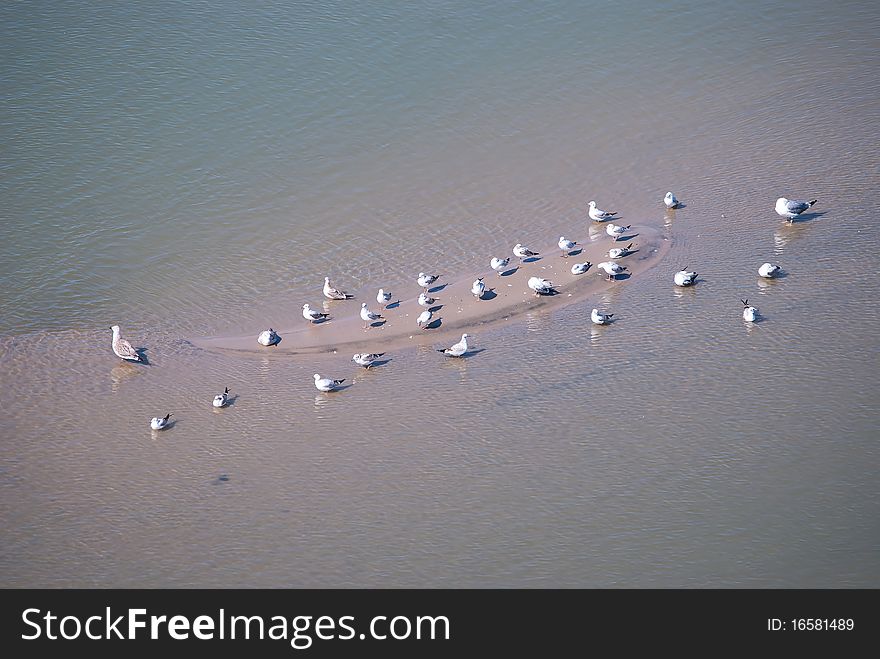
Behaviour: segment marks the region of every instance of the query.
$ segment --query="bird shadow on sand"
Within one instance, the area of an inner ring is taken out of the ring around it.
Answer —
[[[554,288],[546,291],[541,292],[537,293],[538,298],[539,297],[548,297],[558,295],[560,294],[560,291],[559,291]]]
[[[442,324],[442,318],[438,318],[421,328],[424,330],[431,329],[435,329],[439,328]]]
[[[621,242],[629,240],[631,240],[640,235],[636,232],[632,232],[634,233],[627,233],[629,234],[619,236],[615,242]]]
[[[531,263],[535,262],[540,261],[542,257],[540,256],[532,256],[534,257],[529,257],[522,260],[522,263]]]
[[[382,327],[387,322],[386,318],[381,320],[375,321],[369,324],[370,329],[371,328],[375,328]]]
[[[798,224],[807,223],[817,219],[824,215],[829,211],[817,211],[813,212],[805,212],[801,214],[794,218],[791,222],[786,221],[786,224],[792,225],[793,224]]]
[[[330,322],[331,319],[328,317],[324,317],[309,322],[310,325],[319,325],[325,323]]]
[[[437,312],[441,310],[442,309],[444,305],[440,304],[439,305],[435,305],[431,307],[428,309],[432,314]]]
[[[370,366],[362,370],[369,371],[375,368],[385,366],[393,360],[390,358],[385,358],[387,359],[376,360],[372,362]]]
[[[400,300],[399,300],[389,304],[384,308],[387,309],[396,309],[400,307]]]
[[[625,272],[621,273],[614,276],[614,281],[624,281],[628,279],[632,276],[631,273]]]
[[[478,298],[481,300],[487,300],[485,301],[491,300],[497,297],[497,294],[494,289],[488,289]]]
[[[505,277],[509,276],[516,273],[518,270],[518,266],[511,268],[500,273],[500,276]]]
[[[580,255],[583,251],[583,248],[578,248],[573,250],[569,252],[568,251],[568,256],[576,256]]]
[[[427,293],[433,293],[441,291],[446,288],[448,284],[445,284],[445,283],[438,286],[429,289]]]

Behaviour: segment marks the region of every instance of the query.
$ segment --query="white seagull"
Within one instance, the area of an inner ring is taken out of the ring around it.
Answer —
[[[784,197],[781,197],[776,200],[775,209],[778,214],[792,222],[794,218],[801,214],[817,203],[818,199],[814,199],[810,201],[795,200],[791,200]]]
[[[510,262],[510,258],[500,259],[502,258],[493,257],[490,262],[490,266],[500,275],[504,272]]]
[[[140,362],[144,361],[141,356],[127,340],[120,338],[120,328],[117,324],[110,328],[112,331],[112,349],[115,354],[122,359],[127,361]]]
[[[355,363],[368,369],[386,353],[357,353],[353,355],[352,359]]]
[[[257,339],[258,343],[264,346],[272,346],[277,344],[279,340],[279,337],[275,330],[271,328],[262,331],[259,335]]]
[[[543,295],[548,295],[556,292],[551,281],[539,277],[533,276],[527,282],[528,287],[534,291],[536,296]]]
[[[309,303],[305,303],[302,308],[302,314],[305,319],[313,323],[318,321],[329,317],[329,313],[324,313],[316,311],[318,310],[311,309]]]
[[[513,247],[513,254],[521,260],[539,255],[539,253],[526,248],[522,244],[518,243]]]
[[[609,281],[617,277],[615,275],[621,274],[627,270],[627,268],[611,261],[607,261],[598,264],[596,268],[602,268],[608,276]]]
[[[331,285],[329,277],[325,277],[323,291],[324,296],[332,300],[342,300],[354,298],[354,295],[341,291]]]
[[[383,316],[368,309],[366,303],[364,302],[361,307],[360,314],[361,319],[364,320],[364,330],[368,329],[368,324],[369,324],[375,321],[383,319]]]
[[[773,264],[766,262],[761,265],[758,270],[759,277],[768,278],[774,278],[778,273],[781,269],[779,265]]]
[[[457,343],[448,348],[442,349],[437,349],[437,351],[446,355],[453,357],[461,357],[467,352],[468,348],[467,340],[470,335],[466,333],[461,335],[461,340]]]
[[[687,266],[674,274],[674,281],[675,285],[683,287],[689,286],[694,284],[698,275],[696,272],[687,271]]]
[[[152,430],[161,430],[165,428],[169,425],[169,419],[173,415],[169,413],[163,418],[155,417],[151,419],[150,426]]]
[[[616,241],[621,236],[629,229],[631,225],[622,226],[611,223],[606,227],[606,233],[610,236]]]
[[[473,282],[471,290],[472,294],[478,299],[480,299],[484,293],[486,289],[485,285],[482,278],[479,278]]]
[[[571,273],[574,275],[578,275],[586,273],[589,269],[592,263],[589,262],[578,264],[574,264],[571,268]]]
[[[560,250],[562,250],[562,257],[567,257],[569,256],[568,252],[572,250],[577,244],[577,242],[567,239],[563,236],[560,236],[558,243]]]
[[[589,217],[593,220],[598,222],[607,221],[619,213],[615,212],[610,212],[597,208],[595,201],[589,201]]]
[[[426,329],[427,325],[431,323],[433,315],[429,309],[427,309],[418,316],[417,321],[418,326],[422,329]]]
[[[614,314],[606,314],[598,311],[595,307],[591,312],[591,321],[595,324],[600,325],[604,325],[609,323]]]
[[[384,305],[387,309],[387,306],[390,302],[392,298],[392,293],[384,291],[384,289],[380,288],[377,294],[376,299],[379,304]]]
[[[323,378],[318,374],[314,374],[314,383],[316,388],[320,391],[325,392],[329,392],[335,389],[343,383],[346,379],[337,379]]]
[[[226,386],[224,393],[216,395],[213,399],[212,407],[220,408],[224,407],[228,404],[229,396],[228,398],[229,390]]]
[[[664,203],[667,208],[673,209],[678,207],[680,203],[679,201],[672,192],[667,192],[664,198]]]
[[[628,255],[633,244],[632,242],[626,246],[622,248],[613,248],[609,250],[608,255],[610,258],[615,259],[621,258]]]
[[[747,322],[755,322],[759,315],[759,312],[757,308],[753,306],[750,306],[748,300],[744,300],[740,299],[743,305],[743,319]]]
[[[426,293],[428,292],[428,288],[439,279],[443,275],[431,275],[421,272],[420,271],[417,281],[418,285],[424,288]]]
[[[423,307],[430,307],[436,303],[437,299],[429,296],[424,292],[420,294],[418,300],[418,304]]]

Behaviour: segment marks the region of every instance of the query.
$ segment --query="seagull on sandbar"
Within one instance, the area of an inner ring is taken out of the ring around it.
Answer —
[[[259,335],[257,339],[258,343],[264,346],[272,346],[277,344],[279,340],[279,336],[274,329],[270,328],[262,331]]]
[[[759,313],[758,309],[754,306],[750,306],[748,301],[746,298],[745,300],[741,299],[743,306],[743,319],[747,322],[755,322],[758,317]]]
[[[615,259],[621,258],[628,255],[633,244],[632,242],[626,246],[622,248],[613,248],[609,250],[608,255],[610,258]]]
[[[392,298],[392,293],[384,291],[384,289],[380,288],[377,294],[376,299],[379,304],[387,307],[390,302]]]
[[[302,314],[304,318],[308,321],[312,323],[328,318],[330,314],[328,313],[323,313],[313,309],[311,309],[309,303],[305,303],[302,308]]]
[[[687,271],[687,266],[674,274],[674,284],[681,287],[686,287],[694,284],[698,276],[696,272]]]
[[[617,275],[621,274],[627,270],[627,268],[611,261],[607,261],[598,264],[596,268],[602,268],[608,276],[609,281],[616,278]]]
[[[680,203],[679,201],[672,192],[667,192],[664,198],[664,203],[667,208],[673,209],[678,207]]]
[[[152,430],[161,430],[165,428],[169,425],[169,419],[173,415],[169,413],[163,418],[155,417],[151,419],[150,426]]]
[[[471,290],[472,294],[478,299],[480,299],[484,293],[486,289],[483,278],[479,278],[473,282]]]
[[[572,241],[568,239],[561,235],[558,242],[559,247],[562,252],[561,256],[565,258],[569,256],[569,252],[577,245],[577,241]]]
[[[617,212],[610,212],[597,208],[595,201],[589,201],[589,217],[593,220],[599,222],[610,220],[614,216],[618,214]]]
[[[353,355],[352,359],[355,363],[368,369],[386,353],[357,353]]]
[[[375,321],[384,319],[381,315],[368,309],[365,301],[362,305],[360,312],[360,316],[364,323],[364,330],[367,330],[369,324],[373,323]]]
[[[778,214],[792,222],[794,218],[801,214],[817,203],[818,199],[814,199],[810,201],[795,200],[791,200],[784,197],[781,197],[776,200],[775,210]]]
[[[528,287],[534,291],[536,296],[545,295],[550,295],[557,292],[554,288],[552,282],[546,279],[534,276],[527,281]]]
[[[428,292],[428,288],[439,279],[443,275],[431,275],[421,272],[420,271],[417,281],[418,285],[424,288],[426,293]]]
[[[600,325],[604,325],[609,323],[614,314],[606,314],[601,312],[594,308],[591,312],[591,321],[595,324]]]
[[[493,257],[490,262],[490,266],[500,275],[502,274],[507,267],[510,261],[510,258],[500,259],[502,258]]]
[[[539,253],[526,248],[521,244],[517,243],[513,248],[513,254],[522,260],[528,258],[534,257],[539,255]]]
[[[332,391],[341,385],[346,379],[339,379],[323,378],[318,374],[314,374],[314,382],[315,386],[319,391],[326,392]]]
[[[433,316],[432,312],[428,308],[418,316],[417,321],[419,328],[424,330],[431,323]]]
[[[591,266],[591,262],[587,262],[579,264],[574,264],[571,268],[571,273],[574,275],[578,275],[583,274],[587,272]]]
[[[325,277],[323,291],[324,296],[332,300],[342,300],[354,298],[354,295],[341,291],[331,285],[329,277]]]
[[[437,302],[437,299],[429,296],[424,292],[420,294],[418,300],[418,304],[423,307],[429,307],[433,305]]]
[[[112,341],[111,346],[114,353],[123,360],[137,362],[143,362],[144,360],[140,355],[127,340],[120,338],[120,328],[117,324],[110,328],[112,331]]]
[[[442,349],[437,349],[437,351],[451,357],[461,357],[467,352],[468,348],[467,339],[471,336],[465,332],[461,337],[460,341],[448,348]]]
[[[622,226],[611,223],[606,227],[606,233],[610,236],[616,241],[621,236],[629,230],[631,225]]]
[[[228,404],[229,396],[229,391],[228,387],[225,387],[225,391],[221,394],[217,394],[213,399],[212,403],[213,407],[220,408],[224,407]]]
[[[761,265],[758,270],[759,277],[768,278],[774,278],[778,274],[781,269],[779,265],[773,264],[766,262]]]

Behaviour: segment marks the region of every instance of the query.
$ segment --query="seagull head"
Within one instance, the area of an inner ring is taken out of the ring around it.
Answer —
[[[320,379],[321,377],[318,373],[314,374],[314,378],[316,381]]]
[[[366,308],[367,304],[364,302],[362,302],[362,309],[365,308]]]
[[[330,278],[325,276],[325,284],[329,284],[330,280]]]
[[[590,208],[593,208],[593,210],[596,206],[596,202],[594,201],[590,201],[589,204]]]
[[[109,328],[114,332],[119,332],[120,329],[118,325],[114,325]]]
[[[470,335],[466,333],[465,332],[462,336],[462,340],[464,340],[470,337]]]

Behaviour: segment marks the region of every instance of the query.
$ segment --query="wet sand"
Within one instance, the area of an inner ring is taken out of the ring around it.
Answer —
[[[540,252],[540,256],[520,262],[512,256],[507,269],[500,275],[487,266],[491,255],[487,253],[485,270],[457,274],[432,271],[443,275],[428,291],[435,300],[432,322],[424,329],[418,328],[417,319],[424,309],[417,302],[420,291],[414,277],[405,297],[395,297],[388,309],[382,309],[375,299],[379,286],[358,290],[352,300],[325,300],[321,311],[330,313],[328,320],[310,324],[303,317],[296,326],[273,327],[282,339],[275,346],[263,347],[255,340],[264,327],[256,327],[247,335],[192,338],[192,343],[202,348],[258,355],[277,354],[333,353],[343,350],[353,352],[378,352],[410,346],[441,344],[457,339],[462,332],[475,333],[481,328],[515,321],[527,313],[540,309],[550,309],[581,301],[611,287],[626,286],[627,281],[659,263],[669,248],[669,241],[658,229],[633,225],[626,235],[615,241],[605,234],[605,224],[589,223],[589,238],[579,239],[576,247],[566,259],[557,245],[531,245],[532,249]],[[623,247],[632,243],[632,253],[615,261],[628,269],[611,282],[597,264],[608,260],[608,250],[614,247]],[[551,280],[558,294],[536,296],[526,284],[532,275]],[[369,309],[382,315],[385,321],[376,321],[365,330],[359,307],[365,301]],[[487,289],[479,300],[470,292],[476,277],[482,277]],[[573,275],[570,270],[572,264],[585,262],[593,264],[585,274]],[[345,291],[344,281],[334,279],[333,284]],[[306,301],[291,301],[297,308]]]

